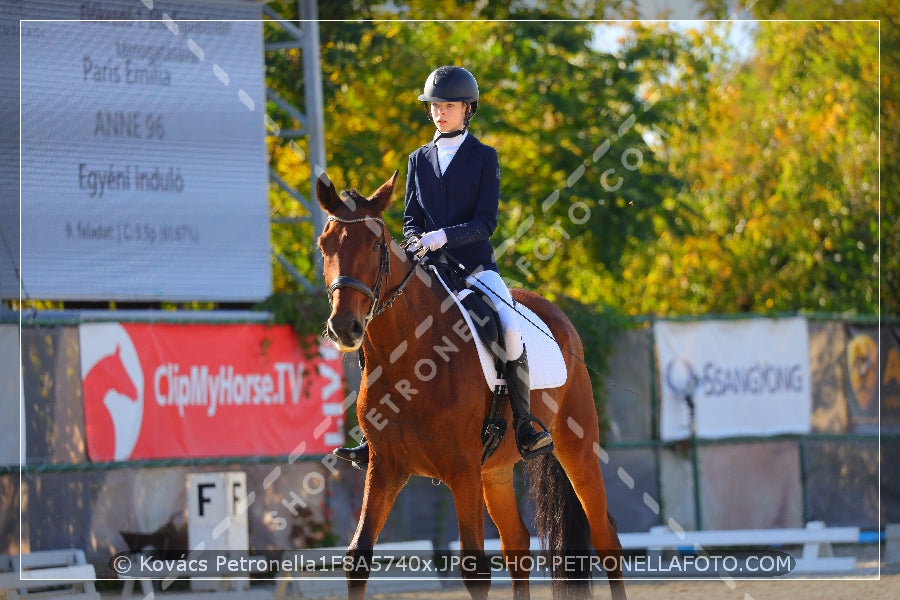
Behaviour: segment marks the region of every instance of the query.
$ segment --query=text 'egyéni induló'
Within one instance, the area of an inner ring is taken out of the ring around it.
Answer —
[[[166,192],[181,193],[185,187],[185,182],[179,167],[142,167],[138,165],[129,165],[121,166],[109,164],[108,168],[91,168],[84,162],[78,164],[78,189],[87,190],[89,196],[99,198],[110,192],[119,191],[129,191]]]

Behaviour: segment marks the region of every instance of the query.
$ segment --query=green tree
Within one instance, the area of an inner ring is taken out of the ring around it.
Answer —
[[[478,76],[483,95],[471,130],[499,150],[502,172],[502,219],[494,240],[503,275],[551,297],[604,305],[633,314],[796,311],[875,312],[878,302],[878,67],[876,23],[758,23],[750,54],[739,54],[725,23],[698,24],[688,31],[660,23],[627,25],[620,49],[611,55],[593,48],[593,23],[558,21],[575,9],[562,1],[531,9],[523,3],[439,3],[433,7],[417,0],[391,12],[376,3],[321,3],[321,19],[371,19],[320,23],[329,173],[336,184],[370,191],[398,169],[404,186],[407,153],[430,138],[432,127],[416,96],[427,74],[440,63],[464,64]],[[895,195],[882,194],[882,301],[888,310],[897,311],[898,226]],[[268,84],[302,107],[302,60],[298,51],[268,56]],[[307,277],[312,277],[313,247],[311,226],[277,227],[272,241]],[[272,139],[270,159],[274,169],[307,193],[309,170],[302,141],[289,145]],[[800,3],[774,2],[756,7],[758,16],[795,16]],[[281,192],[273,191],[273,213],[286,216],[303,215],[303,209]],[[842,3],[829,7],[834,17],[864,17],[870,3]],[[895,126],[882,135],[882,154],[896,158]],[[399,232],[400,192],[389,218],[392,231]],[[881,116],[896,121],[894,105],[886,93]],[[896,173],[885,169],[885,190],[895,183]],[[277,267],[276,288],[290,285]],[[441,21],[398,21],[412,15]],[[514,21],[468,20],[488,17],[523,19]],[[626,10],[624,3],[608,3],[604,8]],[[287,118],[270,106],[279,123]]]
[[[868,186],[867,194],[881,197],[877,213],[865,212],[871,220],[867,229],[877,228],[880,217],[879,240],[860,234],[858,241],[849,235],[840,240],[832,239],[826,252],[836,252],[854,259],[861,253],[871,250],[878,241],[878,270],[881,284],[880,305],[884,314],[900,315],[900,173],[896,167],[900,158],[900,81],[896,74],[900,69],[900,56],[895,50],[900,44],[900,7],[887,0],[828,0],[812,3],[795,0],[765,0],[752,5],[753,15],[760,19],[803,19],[870,20],[868,24],[847,22],[848,32],[863,26],[869,37],[866,41],[871,45],[880,44],[881,55],[866,54],[866,63],[855,65],[845,56],[830,59],[834,67],[852,79],[857,73],[870,91],[876,88],[880,98],[875,99],[869,92],[859,99],[854,96],[837,98],[837,103],[850,114],[836,115],[839,119],[843,118],[852,127],[864,119],[864,127],[870,127],[872,108],[880,104],[877,121],[880,138],[880,163],[868,144],[862,148],[869,167],[880,166],[880,187],[867,175],[864,179],[851,170],[844,173],[848,177],[858,177],[860,182]],[[859,210],[859,192],[846,207],[850,214],[837,219],[840,227],[846,230],[856,229],[857,233],[866,228],[861,222]],[[725,18],[728,13],[727,3],[716,0],[705,1],[708,16]],[[876,301],[869,300],[870,292],[865,291],[866,305],[857,309],[874,313]],[[848,165],[847,153],[857,152],[857,148],[851,144],[843,148],[845,155],[837,160],[844,166]],[[837,40],[836,53],[846,49],[846,39]],[[880,70],[880,79],[872,79],[872,70]],[[864,273],[871,278],[871,271],[867,264]],[[866,249],[853,244],[861,240]]]
[[[482,82],[479,110],[471,125],[474,133],[499,150],[502,172],[502,220],[494,240],[505,276],[552,296],[562,294],[595,301],[594,281],[584,275],[602,268],[616,271],[622,250],[653,235],[652,217],[664,193],[676,180],[648,147],[644,136],[667,119],[660,106],[652,106],[638,95],[639,77],[635,64],[647,62],[643,48],[623,58],[597,52],[591,45],[594,33],[591,23],[544,21],[388,21],[321,23],[321,32],[329,174],[338,184],[371,190],[398,169],[404,186],[407,152],[430,139],[433,130],[422,104],[415,100],[428,73],[441,63],[465,64]],[[268,60],[270,86],[302,103],[302,69],[300,53],[284,53]],[[292,182],[302,187],[308,169],[301,168],[303,145],[272,144],[271,161],[277,170],[296,176]],[[302,230],[276,237],[276,245],[307,273],[311,269],[310,232]],[[471,6],[446,6],[446,17],[470,17]],[[292,206],[280,192],[275,192],[273,202],[279,214]],[[398,231],[403,202],[397,202],[390,217],[394,232]],[[610,182],[629,180],[611,193],[600,182],[605,172]],[[546,16],[550,13],[521,10],[504,16]]]
[[[676,213],[675,219],[657,221],[658,240],[648,248],[623,257],[626,278],[643,288],[618,287],[607,301],[629,306],[633,313],[770,312],[804,310],[873,313],[877,305],[877,70],[876,30],[873,23],[802,23],[762,22],[756,31],[754,54],[747,60],[727,61],[727,47],[710,27],[687,36],[704,41],[691,55],[706,54],[709,70],[700,74],[684,66],[678,69],[681,76],[663,83],[660,93],[682,99],[682,125],[668,140],[669,168],[683,175],[689,183],[665,203]],[[669,221],[686,223],[689,233],[679,233]]]

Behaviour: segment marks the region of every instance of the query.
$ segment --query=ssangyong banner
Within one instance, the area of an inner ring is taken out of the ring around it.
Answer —
[[[302,344],[291,327],[254,324],[210,325],[99,323],[81,325],[79,331],[87,453],[92,461],[299,454],[324,454],[343,441],[343,374],[340,354],[332,344],[311,337]]]
[[[0,199],[4,233],[18,249],[20,192],[21,196],[21,278],[32,298],[76,299],[257,301],[272,293],[267,160],[265,144],[265,86],[261,2],[177,0],[98,0],[74,2],[39,0],[0,9],[0,44],[11,52],[1,58],[9,95],[4,97],[1,113],[17,124],[15,105],[20,103],[21,135],[0,144],[21,156],[21,185],[0,186],[10,193]],[[0,295],[19,297],[15,271],[3,261],[9,276],[0,276]],[[20,47],[21,62],[13,65]]]
[[[807,320],[801,318],[753,319],[734,321],[673,322],[658,321],[653,324],[660,380],[660,435],[663,440],[685,439],[691,435],[689,400],[694,402],[696,435],[703,438],[717,438],[745,435],[768,435],[810,432],[812,401]]]

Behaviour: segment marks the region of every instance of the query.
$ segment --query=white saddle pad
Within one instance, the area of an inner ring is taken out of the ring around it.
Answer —
[[[535,313],[522,303],[516,303],[517,318],[521,334],[527,351],[531,389],[544,389],[560,387],[567,382],[567,371],[561,349],[546,324]],[[493,354],[488,349],[478,335],[470,315],[461,303],[460,298],[452,291],[435,270],[431,268],[431,273],[436,277],[454,300],[473,335],[486,383],[492,389],[497,385],[505,385],[505,379],[497,377]]]

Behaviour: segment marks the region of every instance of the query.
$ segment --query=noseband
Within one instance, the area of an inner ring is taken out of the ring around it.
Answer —
[[[370,308],[366,316],[366,324],[380,312],[378,308],[384,276],[390,274],[390,265],[388,244],[384,238],[386,227],[384,221],[379,217],[372,217],[368,216],[352,219],[344,219],[329,214],[326,220],[346,224],[362,223],[372,221],[381,225],[381,241],[379,245],[380,254],[379,261],[379,269],[373,289],[356,278],[345,275],[340,275],[335,278],[328,287],[328,297],[331,304],[334,291],[340,288],[350,288],[358,291],[368,297],[371,303]]]

